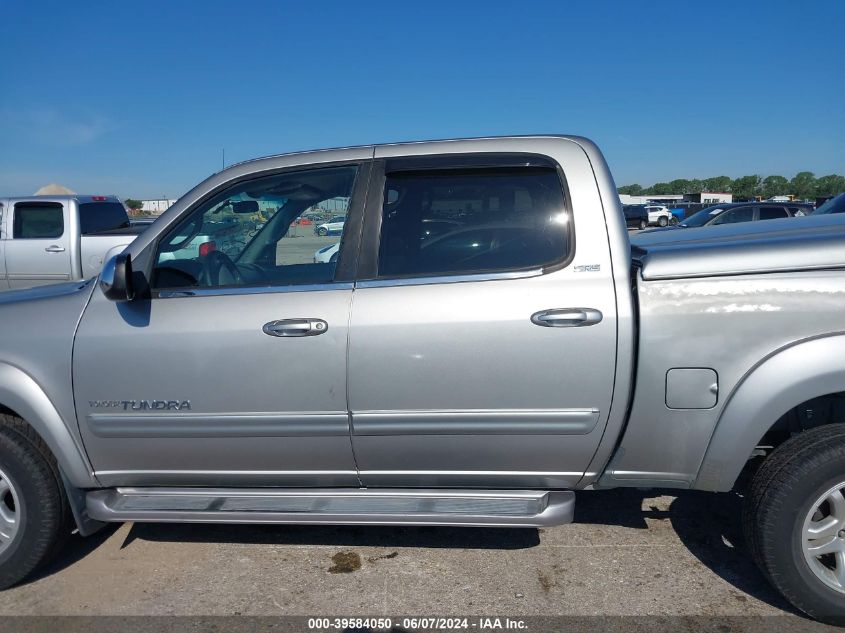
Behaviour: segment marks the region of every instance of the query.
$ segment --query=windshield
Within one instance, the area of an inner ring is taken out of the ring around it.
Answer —
[[[811,213],[813,215],[818,215],[840,213],[845,213],[845,193],[842,193],[830,199]]]
[[[724,207],[714,206],[703,209],[689,217],[684,219],[679,225],[683,227],[698,227],[702,226],[719,214],[724,210]]]

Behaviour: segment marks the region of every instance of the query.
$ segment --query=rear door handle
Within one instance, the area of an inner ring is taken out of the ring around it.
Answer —
[[[548,327],[580,327],[593,325],[598,323],[602,320],[603,316],[599,310],[588,308],[567,308],[565,309],[553,309],[541,311],[536,313],[531,316],[531,322],[537,325]]]
[[[60,253],[65,251],[66,249],[65,248],[58,245],[52,245],[45,248],[45,252],[52,253]]]
[[[265,334],[277,337],[295,337],[314,336],[325,333],[328,328],[327,322],[321,319],[285,319],[268,322],[264,325],[262,329]]]

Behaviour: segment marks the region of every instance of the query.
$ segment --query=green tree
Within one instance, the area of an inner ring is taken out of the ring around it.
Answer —
[[[143,203],[142,201],[130,198],[127,198],[124,203],[131,211],[136,213],[140,212],[143,207]]]
[[[778,175],[770,175],[763,179],[761,189],[761,193],[764,198],[772,198],[770,197],[785,195],[789,193],[789,182],[785,177]]]
[[[671,183],[659,182],[646,190],[646,193],[649,193],[653,195],[667,195],[675,193],[672,189]]]
[[[707,178],[702,181],[702,191],[718,193],[722,193],[731,192],[732,180],[726,176],[718,176],[716,177]]]
[[[671,189],[670,193],[677,194],[690,193],[690,181],[686,179],[675,179],[668,184]]]
[[[838,175],[833,174],[829,175],[823,176],[816,180],[815,195],[817,197],[833,196],[843,192],[845,192],[845,177]]]
[[[731,184],[731,190],[735,198],[740,199],[749,199],[754,197],[759,194],[761,183],[761,178],[757,175],[749,175],[735,179]]]
[[[699,193],[703,191],[703,181],[698,179],[693,179],[689,181],[689,186],[688,193]]]
[[[810,199],[816,197],[816,180],[815,176],[812,172],[804,171],[796,174],[790,182],[790,193],[800,199]]]
[[[625,194],[634,196],[641,195],[644,190],[642,186],[638,184],[633,184],[629,185],[626,185],[618,188],[618,194]]]

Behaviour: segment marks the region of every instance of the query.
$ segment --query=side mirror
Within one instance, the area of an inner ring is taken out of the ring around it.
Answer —
[[[104,295],[111,301],[131,301],[135,296],[132,279],[131,255],[124,253],[120,253],[108,259],[100,275],[99,284]]]

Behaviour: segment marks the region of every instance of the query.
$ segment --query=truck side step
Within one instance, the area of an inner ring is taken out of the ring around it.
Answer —
[[[340,524],[409,525],[436,525],[540,527],[569,523],[573,519],[575,495],[572,491],[419,490],[389,489],[299,489],[295,490],[195,488],[118,488],[92,491],[86,494],[87,513],[91,518],[102,521],[245,523]]]

